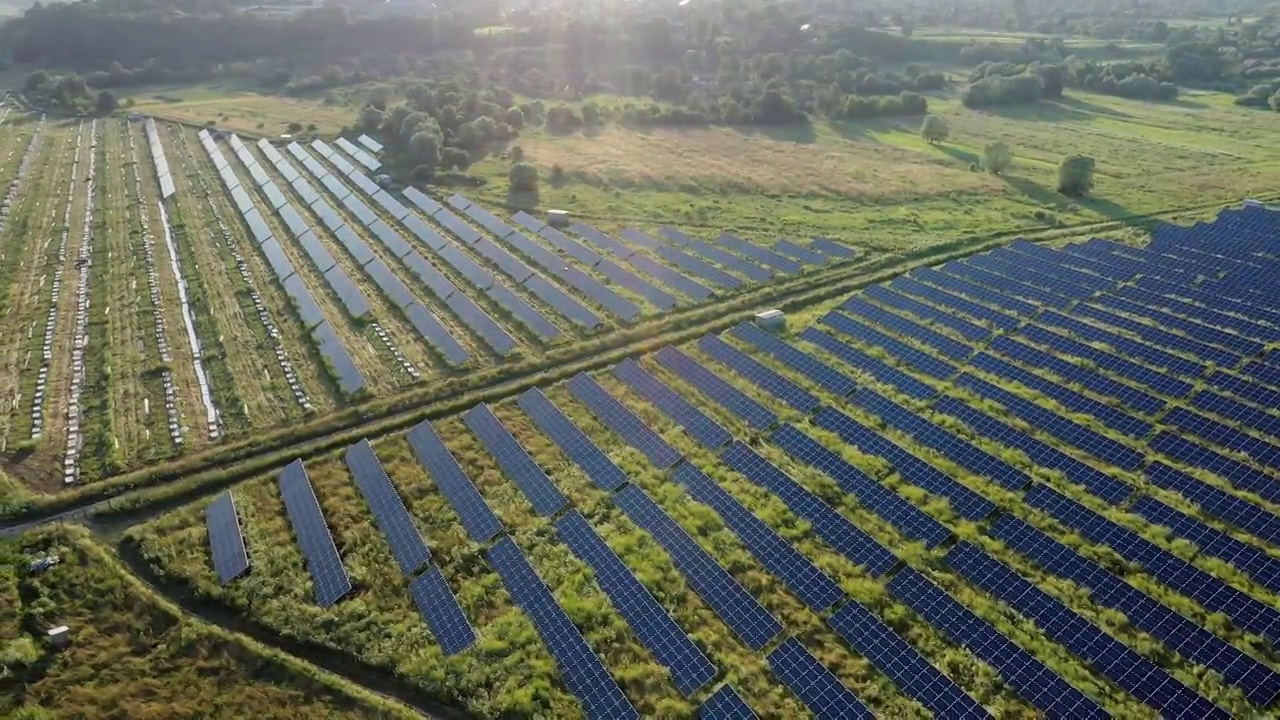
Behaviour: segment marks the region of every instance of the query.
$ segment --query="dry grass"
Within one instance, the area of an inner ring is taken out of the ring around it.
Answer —
[[[191,87],[171,88],[148,88],[129,95],[135,101],[132,111],[187,123],[202,124],[213,121],[218,127],[258,135],[275,135],[287,133],[290,123],[296,122],[306,126],[314,124],[320,133],[335,133],[354,119],[354,109],[340,105],[328,105],[313,99],[294,98],[263,94],[236,86],[232,83],[213,83]]]

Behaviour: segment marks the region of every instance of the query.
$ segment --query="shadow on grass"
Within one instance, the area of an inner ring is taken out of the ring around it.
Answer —
[[[1188,99],[1184,97],[1179,97],[1173,100],[1165,102],[1161,104],[1190,109],[1207,109],[1211,106],[1207,104],[1199,101]]]
[[[1095,103],[1070,95],[1065,95],[1057,100],[1056,104],[1075,110],[1106,116],[1122,118],[1131,118],[1134,116],[1116,109]]]
[[[817,138],[815,129],[812,122],[805,122],[776,126],[752,125],[732,126],[734,131],[747,136],[761,136],[780,141],[804,144],[810,144],[815,142]]]
[[[1030,179],[1018,176],[1000,175],[1000,179],[1027,198],[1041,205],[1051,207],[1060,212],[1069,211],[1073,209],[1090,210],[1109,220],[1122,222],[1127,225],[1137,227],[1145,227],[1151,224],[1151,220],[1127,207],[1108,199],[1091,196],[1079,197],[1067,196]]]
[[[986,113],[1008,119],[1029,122],[1059,123],[1068,122],[1087,122],[1095,119],[1097,113],[1075,108],[1061,102],[1040,101],[1020,104],[987,107],[983,109]],[[1086,105],[1093,106],[1091,102],[1079,101]]]
[[[942,143],[929,145],[934,149],[962,163],[967,167],[971,165],[981,165],[981,159],[979,155],[973,152]]]
[[[510,208],[517,208],[523,210],[532,212],[537,208],[539,201],[539,196],[537,192],[509,190],[506,196],[506,205]]]
[[[872,142],[877,143],[882,142],[870,133],[872,127],[869,122],[864,122],[829,120],[827,125],[843,139],[860,142]]]

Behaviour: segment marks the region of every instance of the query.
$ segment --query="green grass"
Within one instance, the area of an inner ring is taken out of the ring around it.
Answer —
[[[127,110],[194,125],[204,125],[210,120],[219,128],[233,130],[244,134],[270,137],[288,133],[289,124],[296,122],[306,126],[313,124],[321,134],[333,134],[352,122],[359,108],[340,104],[329,104],[315,97],[287,97],[268,93],[244,81],[230,79],[206,82],[194,85],[169,85],[132,88],[120,95],[121,102],[131,98],[135,104]]]

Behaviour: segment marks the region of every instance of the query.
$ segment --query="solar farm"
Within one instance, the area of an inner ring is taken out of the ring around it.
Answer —
[[[1050,246],[1019,240],[981,254],[917,269],[814,308],[784,329],[740,324],[305,459],[161,515],[127,533],[157,576],[279,635],[391,673],[431,699],[479,716],[623,717],[1242,717],[1274,715],[1280,695],[1280,442],[1280,364],[1272,357],[1280,332],[1274,270],[1280,213],[1252,203],[1194,227],[1162,226],[1142,246],[1097,239]],[[235,247],[286,289],[295,334],[309,333],[333,386],[327,401],[441,371],[446,333],[472,360],[498,361],[504,335],[517,351],[589,332],[588,315],[552,299],[556,287],[605,325],[705,300],[737,287],[849,259],[846,245],[699,240],[674,228],[609,235],[579,224],[562,233],[525,214],[507,222],[462,198],[388,193],[365,175],[376,148],[322,144],[276,148],[202,134],[186,146],[221,177],[227,226],[239,211],[250,231]],[[384,285],[415,252],[451,284]],[[328,251],[328,273],[301,236]],[[343,295],[369,278],[378,291]],[[388,354],[403,365],[362,365]]]
[[[397,188],[379,174],[381,145],[371,139],[275,143],[148,119],[51,120],[5,106],[0,128],[4,199],[0,331],[2,338],[0,453],[10,474],[43,492],[89,484],[229,445],[242,446],[269,431],[284,433],[368,402],[393,402],[411,392],[446,394],[478,380],[592,353],[592,346],[696,308],[724,302],[776,279],[858,262],[856,249],[830,240],[760,244],[725,234],[707,240],[672,227],[626,228],[616,236],[581,222],[560,230],[527,213],[485,209],[459,194],[429,195],[413,187]]]

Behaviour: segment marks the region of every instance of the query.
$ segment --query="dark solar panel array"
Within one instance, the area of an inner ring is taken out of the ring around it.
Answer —
[[[484,311],[462,292],[453,293],[446,301],[446,304],[464,324],[477,334],[486,345],[498,355],[506,356],[516,349],[516,341]]]
[[[364,389],[365,380],[346,349],[328,322],[322,322],[311,331],[312,338],[317,342],[318,350],[324,357],[327,364],[332,370],[340,390],[346,395],[350,396]]]
[[[1280,417],[1204,388],[1192,398],[1192,405],[1199,409],[1213,414],[1271,437],[1280,436]]]
[[[959,362],[969,358],[974,352],[974,348],[966,343],[960,342],[906,318],[883,309],[856,296],[841,304],[841,310],[856,316],[862,320],[876,323],[903,336],[911,338],[917,342],[926,345],[952,360]]]
[[[757,716],[730,685],[723,685],[700,705],[697,711],[697,720],[756,720]]]
[[[1280,503],[1280,484],[1268,475],[1244,463],[1205,447],[1191,440],[1169,432],[1161,432],[1147,444],[1150,450],[1167,456],[1180,463],[1211,472],[1237,488],[1252,492],[1273,503]]]
[[[931,268],[918,268],[911,273],[912,277],[953,293],[962,295],[976,302],[998,309],[1002,312],[1023,319],[1033,316],[1037,312],[1038,306],[968,280],[956,274],[963,266],[948,263],[939,269]],[[971,267],[968,273],[971,277],[977,274]]]
[[[404,284],[381,259],[375,258],[363,266],[365,271],[379,288],[397,307],[404,308],[415,302],[415,297]]]
[[[1154,462],[1145,470],[1145,477],[1152,484],[1178,493],[1189,501],[1197,505],[1205,513],[1274,545],[1280,545],[1280,517],[1248,501],[1231,494],[1191,475],[1182,472],[1160,462]]]
[[[348,225],[343,225],[332,233],[339,242],[351,255],[356,262],[362,266],[373,260],[375,256],[372,250],[366,242],[356,234],[354,230]]]
[[[672,421],[683,428],[689,435],[708,448],[714,450],[722,447],[732,441],[732,435],[698,408],[653,376],[633,359],[628,358],[614,367],[613,374],[638,395],[656,407]]]
[[[749,344],[766,353],[792,370],[807,377],[820,387],[840,397],[846,396],[855,390],[857,386],[852,379],[829,366],[752,324],[743,323],[734,327],[730,332],[734,337]]]
[[[376,524],[387,540],[393,556],[405,575],[411,576],[433,559],[404,503],[366,438],[346,448],[344,460],[370,510]]]
[[[1014,274],[1007,270],[1002,270],[1003,265],[987,256],[975,256],[964,260],[949,262],[938,268],[943,272],[977,285],[982,285],[1003,295],[1004,299],[999,302],[1008,308],[1010,300],[1017,302],[1025,301],[1048,308],[1064,307],[1071,302],[1071,297],[1030,282],[1009,277]]]
[[[273,237],[262,244],[261,248],[273,272],[282,283],[295,273],[295,269],[284,253],[278,242]]]
[[[1081,304],[1073,308],[1073,314],[1123,330],[1138,337],[1142,341],[1154,344],[1170,351],[1187,354],[1197,358],[1204,363],[1214,363],[1220,366],[1233,367],[1239,364],[1241,356],[1233,352],[1177,334],[1161,328],[1088,305]]]
[[[715,335],[705,335],[697,341],[699,349],[718,362],[736,373],[755,387],[772,395],[794,409],[807,414],[819,406],[820,402],[816,397],[795,383],[731,345]]]
[[[731,269],[756,282],[764,282],[771,279],[773,273],[768,268],[758,264],[753,264],[736,255],[704,241],[687,235],[669,227],[664,227],[663,232],[674,241],[678,238],[676,244],[685,249],[693,252],[724,267]],[[687,253],[679,253],[687,257]]]
[[[913,569],[904,568],[887,584],[890,593],[913,610],[954,643],[964,647],[997,670],[1003,680],[1016,690],[1021,697],[1049,717],[1102,719],[1111,717],[1089,697],[1072,686],[1030,654],[1012,642],[996,629]]]
[[[655,251],[664,246],[665,243],[656,239],[649,235],[633,228],[627,228],[620,231],[620,236],[626,241],[642,249],[650,251]]]
[[[874,613],[855,601],[849,601],[829,618],[828,623],[854,650],[867,659],[905,693],[918,701],[940,718],[983,718],[991,716],[951,680],[931,664],[912,646],[891,629]]]
[[[537,388],[531,388],[518,397],[517,403],[539,429],[551,439],[571,461],[577,465],[597,487],[607,491],[616,490],[628,481],[627,477],[592,440],[549,399]]]
[[[1164,424],[1228,450],[1246,455],[1265,466],[1274,469],[1280,466],[1280,447],[1252,436],[1240,430],[1183,407],[1174,407],[1166,413],[1162,419]]]
[[[397,220],[402,220],[410,214],[410,210],[401,203],[388,192],[384,190],[380,190],[371,197],[375,202],[386,210],[390,216]]]
[[[411,187],[406,187],[402,192],[403,196],[429,216],[434,214],[440,210],[444,206],[415,188]]]
[[[652,535],[657,542],[664,547],[675,565],[689,584],[744,643],[756,651],[762,649],[782,631],[782,626],[767,610],[651,499],[635,485],[628,485],[614,496],[615,503],[639,527]]]
[[[858,717],[873,720],[875,716],[849,691],[831,671],[824,666],[794,637],[789,637],[766,657],[774,675],[795,694],[813,714],[816,720],[851,720]]]
[[[843,314],[833,311],[822,317],[820,323],[864,344],[880,348],[904,365],[934,378],[945,379],[953,376],[956,372],[955,366],[929,352],[923,351],[855,320]],[[884,364],[877,360],[871,359],[862,363],[872,375],[880,376],[869,368]]]
[[[436,222],[440,223],[443,227],[460,240],[469,245],[474,243],[482,237],[473,227],[447,209],[441,209],[432,217]]]
[[[533,274],[524,283],[524,288],[577,326],[588,329],[594,329],[602,324],[601,318],[570,295],[554,285],[540,275]]]
[[[220,585],[225,586],[246,572],[249,568],[247,553],[233,498],[230,491],[225,491],[205,509],[206,528],[208,533],[213,567],[218,575]]]
[[[284,288],[290,299],[291,303],[297,312],[304,326],[310,329],[324,322],[325,318],[320,308],[300,277],[295,274],[283,284]]]
[[[671,674],[673,683],[682,694],[688,698],[713,679],[717,672],[716,668],[619,557],[600,537],[582,515],[574,511],[556,521],[557,531],[561,539],[579,558],[590,566],[596,581],[609,597],[611,603],[632,629],[640,641]]]
[[[264,219],[258,210],[255,208],[244,214],[244,217],[256,242],[260,244],[273,237]]]
[[[658,362],[694,387],[700,392],[737,416],[751,428],[757,430],[767,429],[777,422],[777,415],[689,356],[672,346],[665,346],[654,356]]]
[[[795,274],[802,271],[803,267],[798,263],[771,251],[729,234],[721,234],[715,242],[729,248],[739,255],[778,272],[788,274]]]
[[[371,227],[378,218],[371,208],[354,194],[352,194],[343,199],[342,202],[349,212],[355,216],[361,224],[367,227]]]
[[[318,176],[320,181],[333,195],[337,200],[345,204],[346,200],[352,197],[352,192],[337,176],[325,174],[325,175]]]
[[[855,496],[860,503],[911,539],[924,541],[930,548],[950,538],[950,531],[936,520],[889,489],[871,479],[836,453],[789,424],[773,432],[771,440],[790,456],[827,474],[847,493]]]
[[[464,213],[472,220],[500,239],[504,238],[515,230],[483,207],[473,204],[464,209]]]
[[[1095,304],[1104,307],[1113,312],[1119,312],[1148,319],[1161,327],[1178,331],[1200,343],[1222,347],[1237,355],[1249,357],[1262,351],[1264,344],[1235,333],[1226,331],[1155,308],[1121,298],[1105,295],[1094,300]]]
[[[1156,664],[1100,630],[1065,605],[969,543],[960,543],[944,557],[949,567],[1033,621],[1047,637],[1065,647],[1100,673],[1144,703],[1175,715],[1200,718],[1227,717],[1218,708],[1172,677]]]
[[[496,282],[496,278],[481,265],[462,250],[451,243],[439,249],[438,256],[442,259],[465,279],[479,290],[486,290]]]
[[[411,214],[399,220],[413,235],[417,240],[431,249],[437,250],[446,244],[445,239],[434,229],[418,216]]]
[[[725,290],[733,290],[742,286],[743,281],[734,276],[677,248],[669,246],[662,246],[656,249],[655,254],[675,267],[684,271],[718,289]],[[735,263],[742,263],[740,259]]]
[[[610,261],[601,260],[595,267],[606,279],[620,287],[642,298],[660,310],[665,311],[675,307],[678,301],[675,297],[643,279],[626,269]]]
[[[545,342],[551,342],[561,336],[561,330],[553,324],[540,312],[514,293],[511,289],[501,283],[495,283],[486,290],[486,294],[495,302],[509,312],[519,322]]]
[[[1045,311],[1037,320],[1037,324],[1062,330],[1083,341],[1107,345],[1113,353],[1141,361],[1149,365],[1172,373],[1189,377],[1197,377],[1204,373],[1204,364],[1160,350],[1149,343],[1128,338],[1057,312]]]
[[[863,453],[883,458],[891,464],[903,481],[948,500],[957,514],[969,520],[981,520],[997,510],[995,504],[975,492],[932,465],[922,460],[873,429],[862,424],[845,414],[831,407],[824,407],[811,419],[815,425],[834,433],[847,443],[857,446]]]
[[[1275,592],[1280,592],[1280,561],[1260,549],[1245,543],[1149,496],[1143,496],[1131,506],[1130,511],[1143,517],[1152,524],[1168,528],[1173,536],[1191,542],[1198,548],[1200,553],[1226,561],[1250,576],[1261,585]]]
[[[471,646],[476,641],[475,633],[439,568],[433,567],[409,583],[409,592],[417,608],[446,655],[456,654]]]
[[[498,571],[509,594],[530,618],[556,663],[565,685],[580,701],[586,717],[603,720],[623,720],[639,716],[602,663],[529,563],[524,554],[510,538],[504,538],[486,552],[490,564]]]
[[[636,254],[627,258],[627,262],[638,270],[655,279],[664,285],[698,302],[704,301],[710,298],[713,294],[711,290],[697,282],[644,255]]]
[[[419,462],[449,502],[469,535],[477,543],[487,543],[505,529],[428,421],[422,421],[408,432],[407,439]]]
[[[1049,348],[1061,354],[1080,358],[1092,363],[1102,370],[1129,379],[1157,393],[1177,398],[1183,397],[1191,392],[1194,385],[1164,373],[1078,341],[1068,336],[1034,325],[1026,325],[1019,331],[1027,340]]]
[[[305,564],[313,580],[313,588],[316,604],[322,607],[332,606],[350,591],[352,587],[318,503],[309,479],[300,460],[294,460],[279,474],[278,483],[287,514],[305,560]]]
[[[570,225],[569,229],[586,239],[590,244],[607,252],[621,259],[625,259],[631,256],[635,250],[590,226],[576,222]]]
[[[362,292],[349,277],[341,266],[334,266],[324,274],[324,278],[333,290],[348,313],[353,318],[360,318],[367,314],[370,310],[367,299]]]
[[[601,256],[581,242],[568,236],[556,229],[545,225],[541,225],[533,231],[536,232],[553,247],[559,250],[574,259],[588,266],[594,266],[601,262]]]
[[[1019,324],[1019,318],[995,310],[952,293],[921,282],[911,276],[901,276],[888,283],[887,287],[895,291],[926,300],[941,308],[946,308],[952,312],[960,312],[976,320],[988,323],[993,327],[1003,330],[1010,330]]]
[[[1010,336],[1002,336],[994,339],[989,348],[1025,365],[1049,371],[1066,382],[1086,387],[1093,393],[1117,400],[1124,406],[1138,412],[1153,415],[1164,409],[1167,402],[1143,390],[1111,378],[1101,373],[1039,349]]]
[[[455,367],[464,365],[470,361],[470,355],[434,313],[415,301],[404,309],[407,318],[420,335],[445,358],[446,362]]]
[[[439,299],[445,300],[459,289],[433,264],[417,251],[412,251],[400,259],[416,277]]]
[[[856,564],[865,567],[872,575],[881,576],[897,565],[898,560],[890,551],[869,535],[853,524],[819,497],[801,485],[742,442],[735,442],[722,453],[722,461],[758,486],[770,492],[783,501],[794,514],[808,522],[815,533],[831,547]]]
[[[584,373],[579,373],[566,382],[566,386],[577,401],[585,405],[600,422],[623,438],[627,443],[642,453],[654,465],[660,469],[670,468],[681,460],[681,454],[592,378]]]
[[[472,245],[474,250],[487,259],[518,283],[522,283],[532,275],[534,270],[510,253],[487,238],[481,238]]]
[[[778,239],[773,246],[774,252],[792,258],[808,265],[825,265],[829,259],[826,255],[800,246],[786,239]]]
[[[319,272],[324,273],[336,265],[336,261],[313,232],[310,231],[299,237],[298,241]]]
[[[369,224],[369,230],[378,240],[383,245],[397,258],[402,257],[412,250],[412,246],[380,218]]]
[[[685,486],[693,499],[713,509],[747,549],[765,569],[781,580],[807,607],[816,612],[826,611],[841,600],[843,592],[838,584],[736,499],[692,464],[683,463],[674,470],[671,479]]]
[[[543,516],[552,516],[568,504],[568,500],[545,473],[485,404],[475,405],[463,414],[464,423],[479,439],[488,452],[492,455],[504,474],[524,493],[537,513]]]
[[[932,387],[908,374],[813,327],[809,327],[797,336],[815,345],[845,363],[896,389],[906,395],[918,400],[927,400],[938,393]],[[934,360],[923,353],[919,353],[919,359]]]
[[[1280,407],[1280,392],[1265,385],[1222,370],[1218,370],[1203,379],[1203,382],[1214,389],[1234,395],[1253,404],[1266,408],[1273,408]]]

